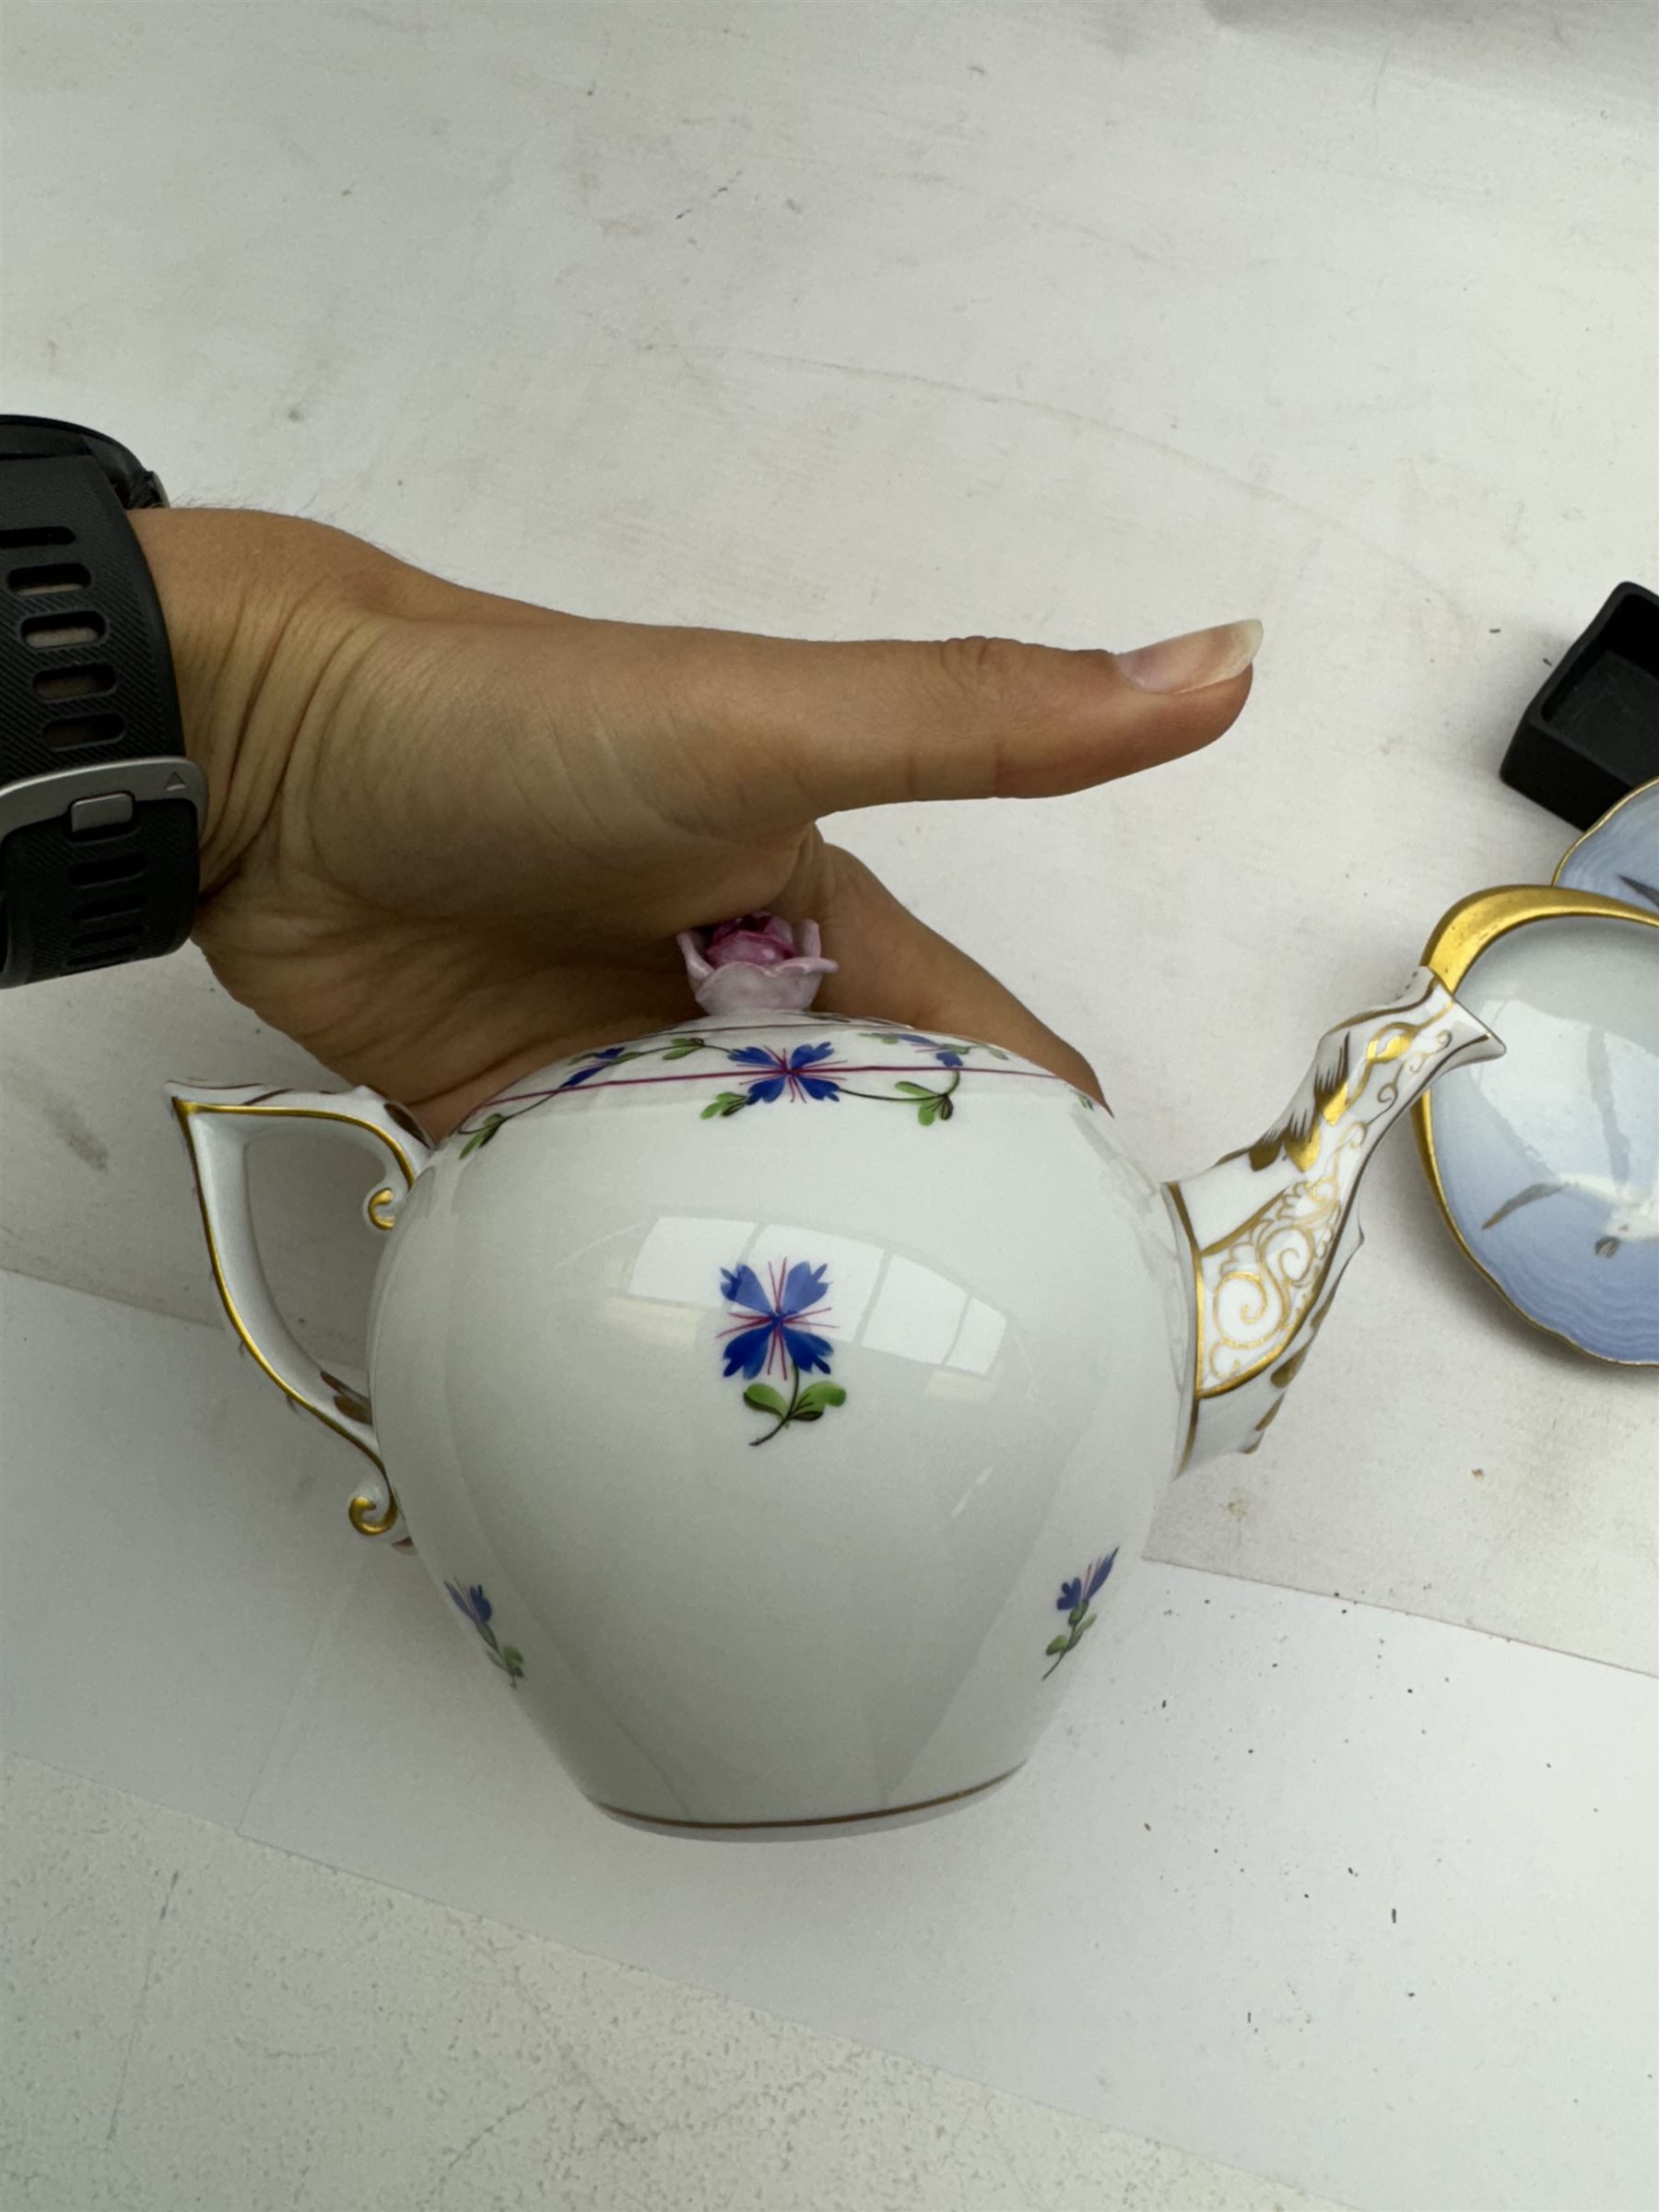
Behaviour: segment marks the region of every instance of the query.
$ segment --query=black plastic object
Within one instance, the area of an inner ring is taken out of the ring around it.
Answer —
[[[0,415],[0,989],[164,954],[183,942],[197,899],[197,810],[182,773],[176,787],[135,798],[122,777],[172,761],[187,770],[171,652],[155,582],[124,510],[167,504],[161,483],[119,443],[71,422]],[[67,795],[52,779],[85,770],[84,787]],[[74,802],[90,800],[91,818]]]
[[[1527,708],[1505,753],[1500,779],[1580,830],[1588,829],[1633,788],[1659,777],[1659,594],[1629,582],[1619,584]]]

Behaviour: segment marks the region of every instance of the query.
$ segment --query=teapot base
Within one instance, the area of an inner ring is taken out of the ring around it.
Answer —
[[[944,1795],[897,1807],[771,1821],[711,1822],[640,1814],[590,1798],[595,1809],[623,1825],[664,1835],[757,1841],[823,1839],[851,1833],[864,1834],[920,1824],[996,1790],[1020,1771],[1024,1762],[983,1782]]]

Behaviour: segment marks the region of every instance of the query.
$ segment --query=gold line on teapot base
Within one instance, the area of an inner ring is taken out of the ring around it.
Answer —
[[[708,1832],[735,1832],[841,1826],[895,1818],[954,1804],[994,1789],[1020,1771],[1023,1761],[998,1775],[963,1789],[924,1800],[854,1813],[742,1821],[712,1821],[644,1814],[591,1798],[588,1802],[610,1817],[651,1828]]]

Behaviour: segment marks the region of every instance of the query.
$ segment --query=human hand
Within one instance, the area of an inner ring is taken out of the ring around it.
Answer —
[[[158,585],[173,644],[188,749],[211,788],[196,936],[223,985],[334,1070],[404,1101],[438,1135],[520,1074],[562,1055],[673,1021],[687,1006],[676,932],[758,908],[818,921],[840,968],[820,994],[824,1007],[1001,1043],[1100,1095],[1088,1065],[976,963],[904,909],[859,860],[819,836],[818,816],[899,800],[1042,796],[1083,788],[1197,748],[1222,734],[1244,705],[1259,626],[1241,623],[1120,657],[982,640],[826,644],[581,618],[450,584],[329,526],[272,513],[185,509],[131,515]]]

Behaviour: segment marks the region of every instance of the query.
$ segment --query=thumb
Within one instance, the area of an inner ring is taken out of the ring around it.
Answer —
[[[1222,735],[1243,707],[1262,632],[1258,621],[1242,621],[1184,635],[1125,653],[1061,650],[991,637],[922,642],[814,643],[714,631],[681,633],[691,665],[681,673],[695,713],[745,764],[748,818],[759,824],[899,801],[1048,795],[1086,788],[1197,749]]]

